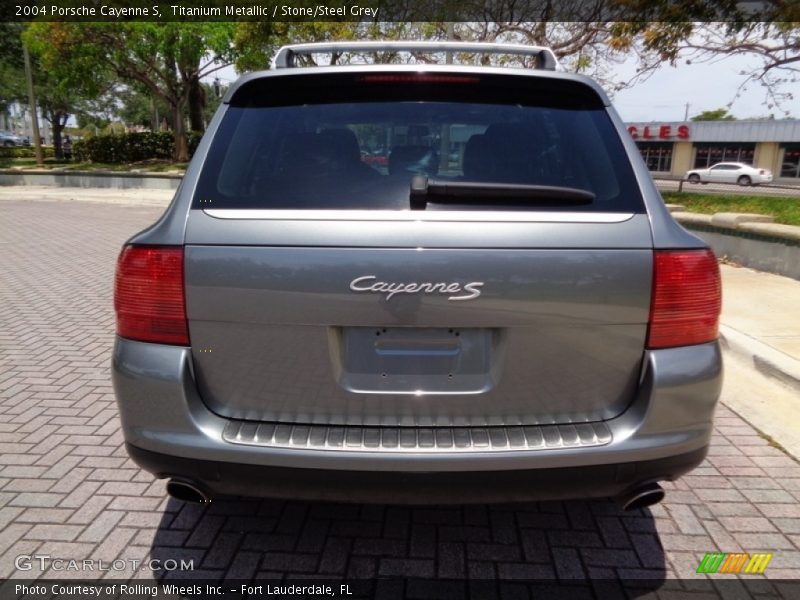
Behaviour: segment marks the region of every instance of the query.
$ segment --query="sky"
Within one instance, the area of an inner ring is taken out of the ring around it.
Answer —
[[[746,77],[739,73],[757,66],[758,62],[751,57],[728,57],[709,63],[680,64],[675,68],[666,63],[648,79],[630,88],[616,93],[613,98],[614,105],[624,121],[682,121],[686,112],[686,103],[689,104],[688,114],[689,118],[703,111],[726,107],[730,102],[735,101],[729,111],[739,119],[774,114],[777,119],[785,116],[781,109],[767,107],[768,101],[764,88],[757,84],[752,84],[736,98],[737,90]],[[783,105],[784,110],[790,110],[792,118],[800,118],[800,111],[790,101]],[[634,74],[635,64],[630,62],[620,66],[621,74]],[[800,97],[800,83],[784,88],[787,92],[793,89],[795,97]]]

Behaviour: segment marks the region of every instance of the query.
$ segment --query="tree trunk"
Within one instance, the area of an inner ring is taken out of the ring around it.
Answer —
[[[193,131],[199,131],[201,132],[205,130],[204,115],[204,109],[206,105],[206,97],[205,92],[198,78],[192,77],[188,82],[188,100],[190,128]]]
[[[173,105],[173,110],[174,126],[173,130],[174,134],[174,152],[173,159],[177,162],[189,162],[189,156],[188,142],[183,113],[185,102],[181,102]]]
[[[56,158],[60,160],[64,159],[62,143],[62,133],[68,119],[69,114],[61,110],[54,110],[50,122],[52,127],[54,151]]]

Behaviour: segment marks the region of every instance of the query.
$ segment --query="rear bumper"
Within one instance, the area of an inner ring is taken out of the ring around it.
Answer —
[[[581,467],[495,471],[468,471],[424,473],[372,471],[336,471],[279,467],[189,459],[151,452],[127,443],[128,453],[137,464],[161,478],[174,477],[194,484],[212,498],[219,495],[235,495],[334,501],[351,501],[375,503],[417,503],[434,504],[536,501],[580,497],[613,497],[629,491],[646,482],[674,479],[692,469],[702,461],[708,451],[705,447],[685,454],[661,459],[622,464]]]
[[[143,343],[117,338],[111,370],[125,437],[132,459],[156,476],[192,479],[214,493],[315,498],[373,499],[378,490],[393,490],[388,497],[399,502],[409,495],[428,502],[467,501],[478,493],[477,501],[613,495],[642,482],[676,478],[700,463],[711,438],[713,415],[721,387],[722,363],[718,343],[646,352],[642,379],[635,399],[622,415],[606,422],[612,441],[600,446],[528,450],[451,452],[387,452],[305,448],[271,448],[230,443],[222,438],[229,420],[212,413],[199,398],[192,374],[189,348]]]

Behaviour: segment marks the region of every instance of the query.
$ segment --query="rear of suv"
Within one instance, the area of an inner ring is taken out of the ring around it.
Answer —
[[[225,494],[394,502],[475,502],[613,495],[629,508],[649,504],[664,496],[657,482],[676,478],[700,463],[707,450],[723,371],[717,336],[721,292],[718,265],[709,248],[672,220],[633,144],[601,88],[589,78],[560,72],[552,52],[543,48],[476,44],[389,42],[314,44],[285,47],[276,55],[276,69],[245,75],[229,89],[168,210],[156,224],[129,240],[119,258],[115,291],[117,330],[112,371],[128,452],[136,462],[159,478],[169,478],[168,491],[178,498],[203,501]],[[318,52],[398,52],[519,53],[535,64],[533,69],[408,64],[297,68],[297,57]]]

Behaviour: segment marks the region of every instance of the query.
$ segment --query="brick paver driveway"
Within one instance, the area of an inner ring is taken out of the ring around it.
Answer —
[[[759,579],[759,592],[775,592],[781,579],[800,578],[800,467],[729,410],[721,407],[709,459],[696,472],[667,487],[666,502],[647,510],[621,514],[611,501],[579,501],[497,506],[413,507],[320,504],[266,500],[220,500],[209,506],[183,505],[166,497],[163,484],[138,469],[125,455],[108,369],[114,327],[111,300],[115,256],[126,237],[155,220],[161,209],[76,202],[4,202],[0,203],[0,519],[0,577],[40,576],[39,563],[28,572],[15,567],[19,555],[41,554],[73,560],[157,559],[194,560],[194,572],[167,575],[239,578],[283,574],[296,578],[313,575],[355,579],[379,575],[503,580],[472,597],[528,597],[528,592],[508,581],[515,578],[646,578],[641,587],[659,587],[659,596],[676,597],[680,590],[713,593],[726,577],[694,574],[705,552],[769,552],[775,554],[764,576],[742,576],[739,581]],[[391,587],[392,594],[441,597],[464,588],[464,582],[448,582],[451,587]],[[111,570],[77,574],[50,571],[45,576],[154,578],[151,571]],[[575,598],[604,594],[575,582]]]

